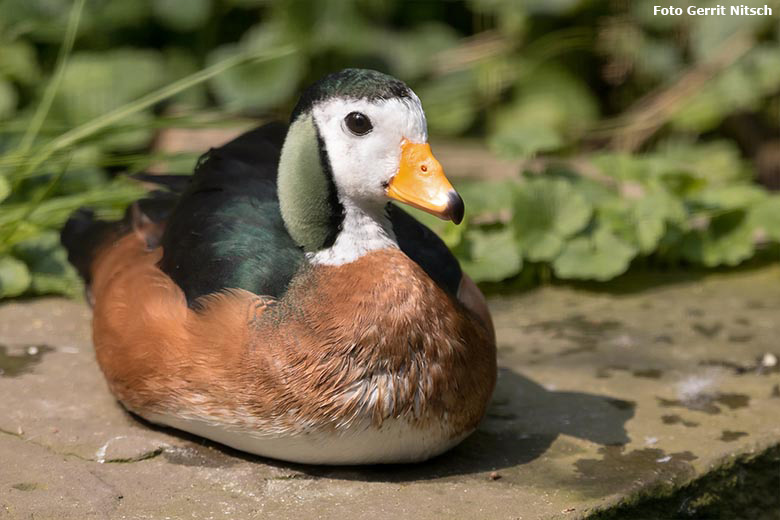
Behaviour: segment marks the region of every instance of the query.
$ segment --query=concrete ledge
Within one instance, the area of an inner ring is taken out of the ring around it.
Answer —
[[[776,363],[780,348],[780,267],[766,268],[675,283],[662,279],[643,291],[618,294],[552,286],[517,296],[491,298],[499,339],[500,378],[494,401],[481,428],[454,451],[422,465],[361,468],[302,467],[251,457],[188,436],[150,427],[123,411],[111,397],[94,360],[89,337],[89,311],[83,304],[55,299],[5,304],[0,311],[0,518],[357,518],[661,518],[746,513],[746,518],[775,518],[780,502],[778,491],[780,430],[780,368]]]

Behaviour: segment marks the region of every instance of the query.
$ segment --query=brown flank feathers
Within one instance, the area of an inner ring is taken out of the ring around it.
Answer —
[[[157,267],[163,248],[148,249],[142,233],[129,233],[101,249],[92,266],[94,307],[93,334],[97,358],[113,392],[128,409],[138,413],[160,413],[218,423],[235,430],[266,430],[270,434],[289,434],[307,429],[336,430],[354,421],[369,418],[376,427],[389,418],[404,418],[421,427],[429,421],[447,421],[454,437],[474,428],[482,417],[496,380],[495,337],[484,299],[474,283],[464,275],[456,302],[398,249],[375,251],[343,266],[309,266],[297,274],[285,296],[278,301],[242,290],[228,290],[200,299],[194,309],[188,307],[183,291]]]

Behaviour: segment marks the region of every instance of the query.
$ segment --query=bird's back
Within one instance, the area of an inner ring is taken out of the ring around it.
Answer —
[[[280,124],[269,124],[246,133],[222,147],[210,151],[201,158],[190,183],[168,220],[162,242],[164,254],[159,267],[181,287],[190,303],[202,296],[228,288],[242,288],[257,294],[278,297],[284,292],[303,258],[303,253],[290,236],[283,223],[276,193],[276,172],[286,127]]]

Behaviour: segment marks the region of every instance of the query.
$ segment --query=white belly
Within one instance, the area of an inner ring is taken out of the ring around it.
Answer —
[[[402,419],[386,419],[379,428],[370,425],[362,426],[353,426],[338,432],[315,432],[273,436],[241,431],[232,431],[222,426],[201,420],[154,414],[143,414],[144,418],[154,423],[173,427],[217,442],[248,453],[298,463],[340,465],[419,462],[435,456],[453,447],[464,439],[471,431],[454,437],[444,425],[438,424],[425,429],[414,426]]]

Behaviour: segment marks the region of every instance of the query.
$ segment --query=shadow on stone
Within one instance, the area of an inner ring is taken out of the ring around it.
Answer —
[[[503,367],[500,371],[493,401],[485,419],[476,432],[453,450],[424,463],[368,466],[309,466],[278,461],[247,454],[177,430],[158,427],[136,417],[141,422],[151,427],[189,440],[199,445],[184,459],[176,454],[164,457],[171,463],[213,466],[228,465],[225,460],[233,457],[249,461],[261,462],[279,468],[286,468],[296,473],[295,478],[328,478],[348,480],[398,482],[435,479],[459,475],[467,475],[506,469],[531,462],[543,454],[561,433],[606,446],[622,445],[630,441],[624,425],[634,414],[634,402],[592,394],[549,390],[528,378]]]
[[[606,446],[622,445],[630,441],[624,425],[634,414],[634,403],[593,394],[548,390],[531,379],[503,367],[500,371],[494,398],[485,419],[476,432],[454,449],[432,460],[419,464],[359,467],[299,467],[309,475],[339,479],[396,482],[423,480],[504,470],[533,461],[545,453],[561,433]]]

